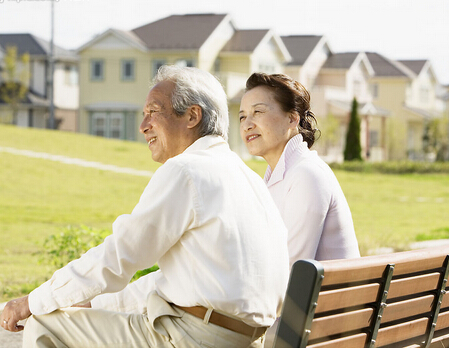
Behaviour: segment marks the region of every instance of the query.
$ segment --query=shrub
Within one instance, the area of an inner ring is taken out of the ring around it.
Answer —
[[[443,174],[449,174],[449,163],[437,162],[423,162],[401,161],[391,161],[372,163],[357,161],[349,161],[351,162],[335,163],[330,164],[332,169],[356,172],[393,174],[410,174],[414,173],[423,174],[431,173],[436,174],[440,173]]]
[[[60,234],[52,235],[46,239],[43,245],[45,252],[40,259],[40,262],[50,265],[59,269],[66,265],[71,261],[78,258],[90,249],[102,243],[105,238],[110,235],[110,231],[104,229],[100,230],[85,226],[76,227],[68,226]],[[133,281],[144,275],[159,269],[157,265],[153,266],[153,267],[138,271],[133,277],[132,280]]]

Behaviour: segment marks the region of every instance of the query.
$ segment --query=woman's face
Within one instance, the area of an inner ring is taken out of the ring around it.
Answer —
[[[289,139],[298,133],[297,128],[299,117],[297,114],[283,111],[280,105],[274,98],[274,93],[267,87],[261,85],[250,90],[242,97],[239,115],[240,123],[240,134],[250,154],[263,157],[268,163],[273,170],[276,165]]]

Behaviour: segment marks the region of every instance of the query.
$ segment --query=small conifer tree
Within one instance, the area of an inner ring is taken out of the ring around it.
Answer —
[[[346,137],[346,143],[344,153],[344,161],[362,160],[361,152],[360,133],[360,121],[358,115],[358,103],[355,97],[352,103],[352,107],[350,119]]]

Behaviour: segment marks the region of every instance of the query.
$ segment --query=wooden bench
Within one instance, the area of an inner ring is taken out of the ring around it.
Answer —
[[[447,281],[449,270],[449,244],[441,247],[353,259],[325,261],[303,260],[297,261],[293,266],[280,320],[273,346],[278,347],[443,347],[449,346],[449,298]]]

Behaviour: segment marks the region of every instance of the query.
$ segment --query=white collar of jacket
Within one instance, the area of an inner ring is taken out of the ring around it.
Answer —
[[[307,144],[303,139],[302,135],[298,134],[290,139],[287,143],[279,160],[273,172],[269,164],[265,173],[264,180],[268,187],[269,187],[284,179],[285,173],[291,165],[291,159],[295,153],[300,154],[305,154],[309,150]]]
[[[199,150],[204,150],[213,147],[213,146],[226,144],[227,146],[227,142],[221,136],[213,135],[208,135],[201,137],[198,139],[188,147],[186,149],[183,153],[188,153],[195,152]]]

